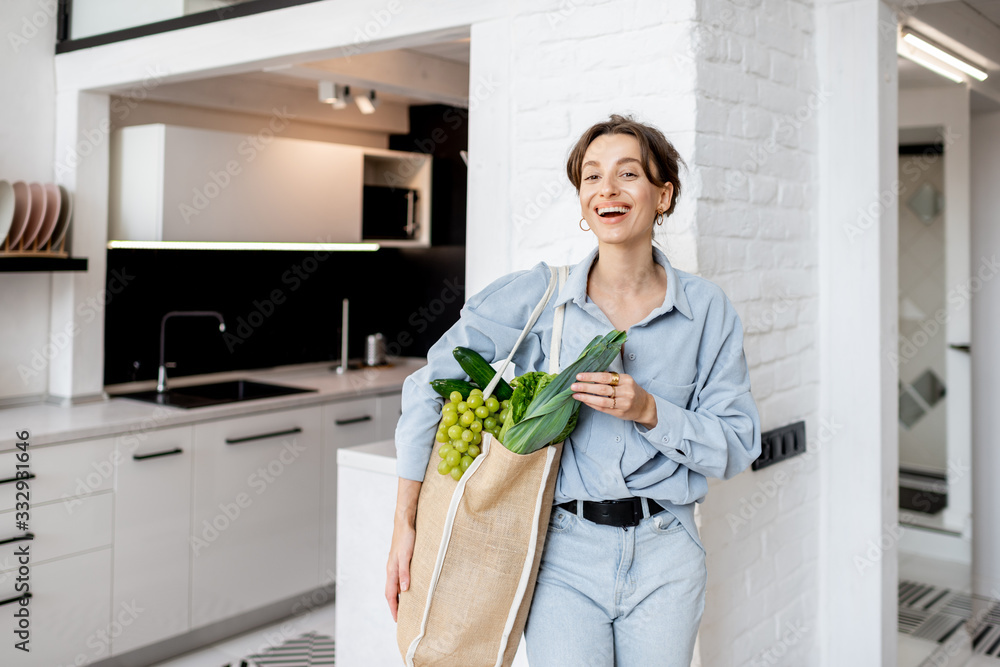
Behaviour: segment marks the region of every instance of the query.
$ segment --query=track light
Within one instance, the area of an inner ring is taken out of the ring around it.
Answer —
[[[367,96],[355,96],[355,102],[361,113],[366,115],[373,114],[378,104],[375,91],[371,90]]]
[[[334,109],[345,109],[350,98],[350,91],[349,86],[343,85],[338,85],[330,81],[320,81],[318,88],[318,97],[320,102],[331,104]]]
[[[942,76],[958,83],[964,82],[961,76],[952,70],[957,70],[979,81],[985,80],[988,74],[981,69],[931,43],[925,38],[909,30],[903,32],[902,41],[913,49],[901,48],[897,49],[898,54],[907,58]],[[918,49],[919,53],[912,50]]]

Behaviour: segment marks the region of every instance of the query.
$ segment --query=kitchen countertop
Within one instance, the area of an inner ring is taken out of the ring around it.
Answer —
[[[396,452],[394,440],[390,439],[355,446],[339,448],[337,452],[337,465],[390,475],[396,475]]]
[[[406,377],[426,364],[424,358],[397,358],[393,365],[352,370],[341,376],[331,370],[335,364],[327,362],[261,370],[242,371],[183,377],[169,380],[169,386],[178,387],[243,378],[318,390],[312,392],[188,409],[165,406],[124,398],[113,398],[74,405],[62,406],[46,403],[0,408],[0,451],[15,449],[15,431],[29,431],[31,446],[58,443],[122,433],[143,431],[238,416],[265,411],[282,410],[318,405],[336,400],[378,395],[400,390]],[[155,389],[155,381],[106,388],[114,393]]]

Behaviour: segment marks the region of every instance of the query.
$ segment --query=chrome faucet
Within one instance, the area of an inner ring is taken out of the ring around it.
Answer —
[[[168,319],[172,317],[183,316],[209,316],[216,317],[219,322],[219,332],[225,332],[225,323],[222,315],[215,311],[170,311],[164,315],[161,321],[160,349],[159,358],[158,381],[156,391],[163,394],[167,388],[167,380],[165,356],[165,326]]]

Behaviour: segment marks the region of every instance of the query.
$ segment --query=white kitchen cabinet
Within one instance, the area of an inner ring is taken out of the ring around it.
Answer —
[[[0,644],[0,664],[30,667],[51,667],[59,665],[83,665],[108,657],[111,643],[115,637],[126,635],[132,622],[144,613],[131,606],[113,609],[111,605],[111,548],[106,548],[29,567],[31,596],[28,600],[30,652],[26,653],[15,648],[14,615],[19,606],[17,600],[0,605],[0,631],[5,639]],[[7,601],[20,594],[15,588],[16,572],[0,573],[0,601]]]
[[[127,127],[114,131],[111,142],[110,215],[109,239],[158,241],[361,242],[362,147],[281,137],[288,120],[275,114],[256,136],[160,124]]]
[[[192,626],[197,627],[284,599],[320,586],[320,524],[322,468],[321,407],[317,406],[203,423],[194,425],[193,517],[191,542]]]
[[[183,426],[144,433],[138,443],[123,439],[118,442],[115,493],[113,608],[118,609],[132,604],[144,610],[114,642],[112,652],[116,655],[190,630],[189,605],[189,584],[191,552],[191,489],[193,469],[193,426]]]
[[[378,396],[379,416],[376,432],[373,440],[382,440],[393,439],[397,423],[401,414],[401,392],[397,392],[392,394]]]
[[[29,472],[35,476],[28,480],[30,491],[31,506],[55,500],[62,500],[70,511],[84,498],[110,490],[113,484],[113,454],[115,447],[115,438],[101,438],[64,445],[28,447],[28,458]],[[16,484],[14,480],[19,450],[10,450],[0,453],[0,511],[12,510],[15,505]]]
[[[336,567],[337,503],[337,449],[374,441],[379,425],[379,398],[368,397],[329,404],[323,407],[323,475],[322,544],[321,578],[324,583],[335,579]]]

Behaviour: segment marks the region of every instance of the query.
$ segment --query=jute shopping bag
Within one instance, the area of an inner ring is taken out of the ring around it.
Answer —
[[[514,454],[488,433],[483,438],[481,453],[457,483],[449,476],[437,473],[438,456],[431,454],[417,504],[414,553],[410,563],[410,588],[400,595],[397,616],[397,642],[405,664],[410,667],[510,667],[517,650],[531,603],[550,514],[563,444],[549,445],[529,455]],[[557,273],[554,268],[551,283],[497,375],[502,373],[555,290]],[[559,307],[554,319],[549,372],[557,372],[564,306]],[[566,270],[559,271],[559,284],[565,280]]]
[[[415,551],[410,564],[411,587],[399,597],[397,640],[406,664],[416,666],[466,667],[509,666],[513,661],[529,610],[547,528],[563,444],[547,446],[529,455],[513,454],[489,434],[484,435],[481,454],[458,482],[437,472],[435,455],[428,466],[417,506]]]

